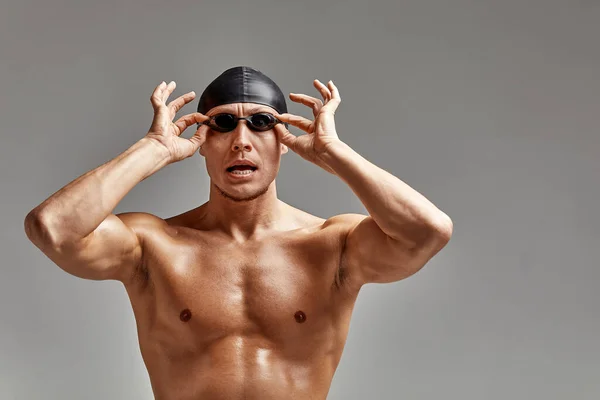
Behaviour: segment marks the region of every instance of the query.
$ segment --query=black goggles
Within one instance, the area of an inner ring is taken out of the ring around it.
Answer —
[[[229,132],[234,130],[237,126],[240,120],[246,120],[250,129],[256,131],[267,131],[271,129],[276,125],[283,122],[270,113],[263,112],[244,117],[239,117],[233,114],[225,113],[218,114],[211,116],[209,120],[202,122],[201,124],[209,126],[213,130],[220,132]]]

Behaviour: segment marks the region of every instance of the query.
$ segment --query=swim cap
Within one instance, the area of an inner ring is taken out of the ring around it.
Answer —
[[[287,113],[287,107],[285,97],[277,84],[263,73],[253,68],[245,66],[239,66],[228,69],[209,84],[201,95],[198,106],[197,111],[204,114],[214,107],[225,104],[238,103],[256,103],[266,105],[272,107],[280,114]]]

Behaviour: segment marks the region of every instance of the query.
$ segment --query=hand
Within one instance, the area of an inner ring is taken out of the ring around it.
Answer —
[[[164,147],[168,153],[170,162],[174,162],[182,160],[191,156],[202,146],[206,139],[206,133],[209,127],[205,125],[201,125],[192,137],[188,139],[179,136],[190,126],[208,120],[208,117],[198,112],[189,114],[183,116],[173,123],[172,121],[176,114],[183,106],[191,101],[195,98],[195,92],[190,92],[179,97],[171,102],[167,106],[166,101],[176,87],[176,83],[172,81],[168,85],[164,82],[157,86],[151,96],[151,102],[154,109],[154,118],[150,129],[146,137],[154,140]]]
[[[322,161],[321,157],[332,144],[340,141],[335,128],[334,114],[341,100],[337,87],[330,80],[326,86],[318,80],[314,80],[313,84],[320,92],[325,102],[319,99],[302,94],[290,93],[290,100],[311,107],[316,120],[312,121],[303,117],[287,113],[275,115],[281,120],[301,129],[308,134],[296,137],[287,130],[283,124],[277,124],[274,128],[281,142],[303,158],[318,165],[334,175],[336,173]]]

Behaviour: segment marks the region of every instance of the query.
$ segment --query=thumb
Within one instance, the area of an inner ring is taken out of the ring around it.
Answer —
[[[201,147],[204,143],[206,141],[206,137],[207,131],[209,127],[206,125],[200,125],[200,126],[194,134],[193,136],[188,139],[192,144],[194,148],[194,152],[195,151]]]
[[[287,130],[283,124],[278,124],[276,125],[275,125],[274,129],[281,143],[287,146],[293,150],[294,150],[295,145],[297,140],[296,136],[292,134]]]

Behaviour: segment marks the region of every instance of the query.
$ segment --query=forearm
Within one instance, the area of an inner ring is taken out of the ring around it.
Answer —
[[[52,242],[57,243],[72,241],[80,239],[90,234],[114,209],[117,205],[134,186],[163,167],[168,164],[167,154],[161,147],[146,137],[137,142],[117,157],[79,177],[52,195],[29,213],[26,220],[33,220],[35,226],[43,225],[44,229]]]
[[[434,232],[447,233],[452,230],[450,219],[432,203],[422,195],[398,178],[368,161],[346,144],[340,141],[331,146],[327,152],[321,156],[321,160],[330,168],[348,185],[361,201],[382,231],[394,239],[403,240],[409,237],[416,241],[420,239],[425,240]]]

